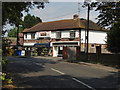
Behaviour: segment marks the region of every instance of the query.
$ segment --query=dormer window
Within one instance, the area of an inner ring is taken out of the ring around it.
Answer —
[[[56,39],[61,39],[61,33],[62,32],[58,31],[56,33]]]
[[[70,31],[70,38],[73,39],[75,38],[75,31]]]

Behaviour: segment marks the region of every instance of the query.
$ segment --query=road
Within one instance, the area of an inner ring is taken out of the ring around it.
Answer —
[[[20,58],[16,57],[7,57],[10,62],[8,66],[8,70],[11,74],[13,78],[14,85],[19,88],[84,88],[90,90],[97,90],[97,88],[116,88],[118,83],[117,82],[117,77],[118,73],[117,72],[113,72],[97,68],[92,67],[88,65],[71,63],[65,62],[60,58],[46,57],[39,57],[40,56],[36,57]]]

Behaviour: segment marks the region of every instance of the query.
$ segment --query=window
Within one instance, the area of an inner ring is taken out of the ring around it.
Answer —
[[[27,39],[27,34],[23,35],[25,36],[25,39]]]
[[[70,31],[70,38],[75,38],[75,31]]]
[[[56,32],[56,39],[60,39],[61,37],[61,32],[59,31],[60,32]]]
[[[95,45],[93,44],[91,44],[91,48],[95,48]]]
[[[31,39],[35,39],[35,33],[31,33]]]

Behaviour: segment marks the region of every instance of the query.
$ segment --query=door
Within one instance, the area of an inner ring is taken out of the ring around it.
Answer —
[[[63,48],[64,47],[58,47],[58,56],[62,56]]]
[[[63,59],[67,59],[68,58],[67,53],[67,47],[63,47]]]

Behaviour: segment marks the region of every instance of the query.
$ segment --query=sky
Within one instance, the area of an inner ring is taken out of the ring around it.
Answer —
[[[45,3],[45,8],[43,9],[39,9],[35,8],[30,10],[29,12],[30,14],[38,17],[42,19],[42,22],[46,22],[59,20],[68,19],[72,19],[74,14],[78,14],[78,8],[79,6],[80,10],[79,18],[83,18],[87,19],[87,7],[85,8],[82,7],[83,3],[84,2],[80,2],[80,5],[78,5],[78,2],[52,2],[55,0],[48,0],[50,1],[49,3]],[[94,18],[98,18],[97,17],[99,14],[99,12],[92,10],[90,12],[90,20],[92,20],[92,21],[96,22],[98,21]],[[14,27],[12,27],[9,25],[7,25],[5,29],[10,30],[10,29]],[[22,12],[24,16],[28,14],[26,12]],[[7,37],[7,34],[6,35]]]
[[[78,8],[79,6],[80,8],[80,16],[78,17],[83,18],[85,18],[86,20],[87,16],[87,8],[84,8],[82,7],[83,3],[82,1],[78,7],[78,3],[79,2],[51,2],[46,4],[45,3],[45,8],[43,9],[39,9],[35,8],[31,10],[30,9],[30,14],[33,15],[34,15],[41,18],[43,22],[53,21],[57,20],[68,19],[72,19],[74,14],[78,14]],[[90,20],[95,21],[93,22],[97,22],[98,21],[94,19],[98,16],[99,13],[93,10],[91,11],[90,12]]]

